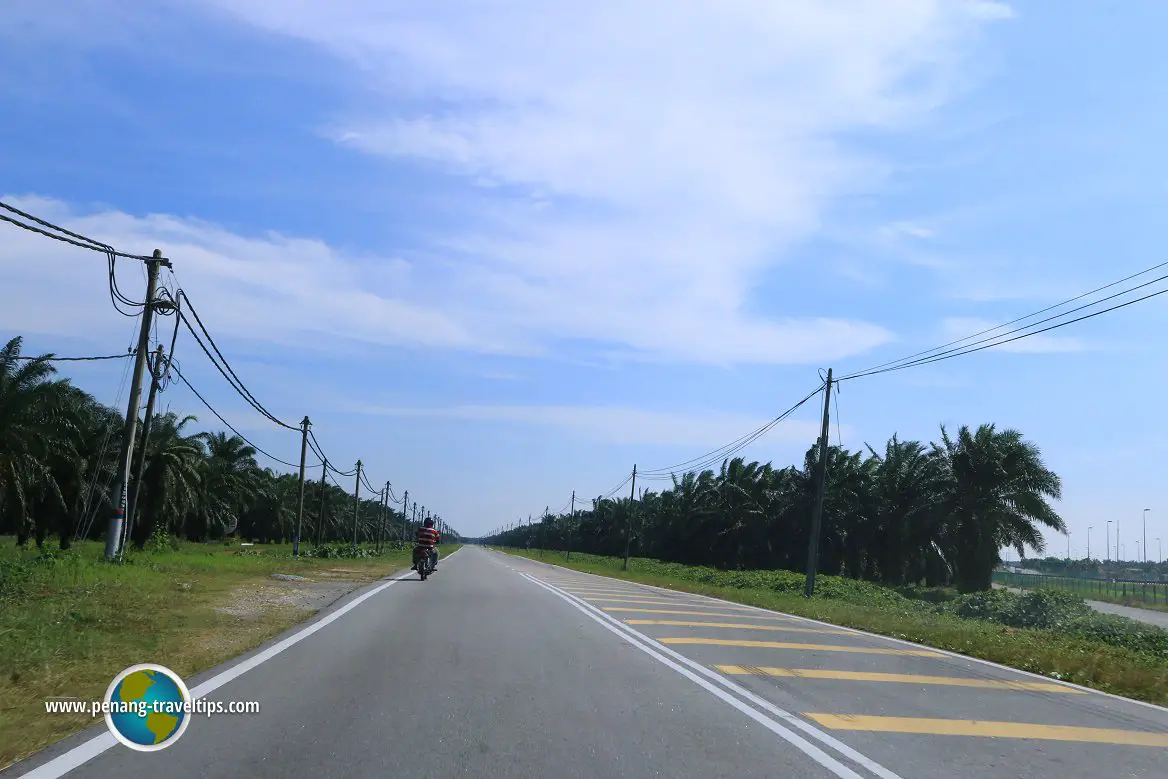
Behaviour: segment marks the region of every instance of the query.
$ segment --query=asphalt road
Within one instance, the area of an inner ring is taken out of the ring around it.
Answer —
[[[1111,779],[1168,777],[1168,711],[1037,679],[1014,671],[894,641],[718,601],[578,573],[466,546],[425,583],[411,577],[365,591],[254,654],[188,681],[195,695],[223,701],[260,701],[261,714],[196,718],[174,746],[153,754],[134,753],[95,729],[8,770],[7,776],[50,777],[94,777],[164,775],[171,777],[540,777],[747,777],[916,779],[920,777]]]

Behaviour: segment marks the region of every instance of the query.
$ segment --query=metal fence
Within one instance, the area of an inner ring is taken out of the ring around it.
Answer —
[[[1042,587],[1054,588],[1075,593],[1084,597],[1116,602],[1137,602],[1168,606],[1168,582],[1148,582],[1137,580],[1093,578],[995,571],[993,575],[994,583],[1017,589],[1036,589]]]

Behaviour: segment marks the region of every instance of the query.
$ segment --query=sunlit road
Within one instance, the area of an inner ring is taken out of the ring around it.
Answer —
[[[323,626],[281,649],[279,643],[189,681],[192,690],[218,685],[209,699],[262,702],[262,713],[195,719],[175,746],[154,754],[134,753],[94,729],[14,768],[3,776],[48,776],[93,777],[164,775],[171,777],[566,777],[813,777],[1089,779],[1168,776],[1168,711],[1096,694],[944,653],[728,603],[591,576],[476,548],[464,548],[445,561],[433,579],[422,584],[414,575],[377,590],[355,605],[350,598],[313,622]]]

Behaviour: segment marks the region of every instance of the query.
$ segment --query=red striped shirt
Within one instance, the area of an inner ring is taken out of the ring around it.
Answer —
[[[417,545],[424,546],[430,548],[438,545],[440,539],[438,531],[434,528],[420,527],[416,532],[416,541]]]

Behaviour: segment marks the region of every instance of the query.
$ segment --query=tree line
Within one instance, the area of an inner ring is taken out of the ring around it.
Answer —
[[[0,535],[14,535],[18,545],[38,544],[55,535],[63,549],[77,540],[103,538],[112,511],[125,418],[122,413],[98,402],[93,396],[59,376],[51,354],[21,359],[22,338],[14,337],[0,351]],[[140,549],[157,533],[197,542],[233,535],[267,544],[290,541],[295,533],[299,494],[299,476],[259,466],[256,449],[235,433],[194,430],[197,417],[170,412],[154,414],[147,439],[143,443],[140,423],[131,474],[144,464],[140,485],[130,484],[130,492],[137,495],[133,517],[129,517],[131,542]],[[307,469],[302,540],[305,544],[353,541],[355,516],[359,542],[407,538],[414,526],[393,506],[383,515],[378,496],[363,498],[356,504],[352,493],[333,484],[321,484],[320,466]]]
[[[1065,533],[1064,522],[1048,502],[1061,496],[1061,479],[1044,464],[1040,450],[1017,431],[985,424],[973,429],[964,425],[952,436],[942,425],[939,442],[902,441],[894,435],[880,452],[866,445],[862,452],[828,446],[826,487],[818,559],[818,571],[893,585],[956,586],[962,593],[988,589],[1003,548],[1044,550],[1042,527]],[[724,460],[720,469],[674,475],[665,489],[644,491],[639,499],[598,497],[576,515],[548,515],[535,524],[516,526],[484,541],[510,546],[571,550],[609,556],[624,556],[627,542],[633,555],[686,564],[731,569],[806,569],[819,451],[818,443],[807,452],[802,466],[779,467],[738,458]]]

